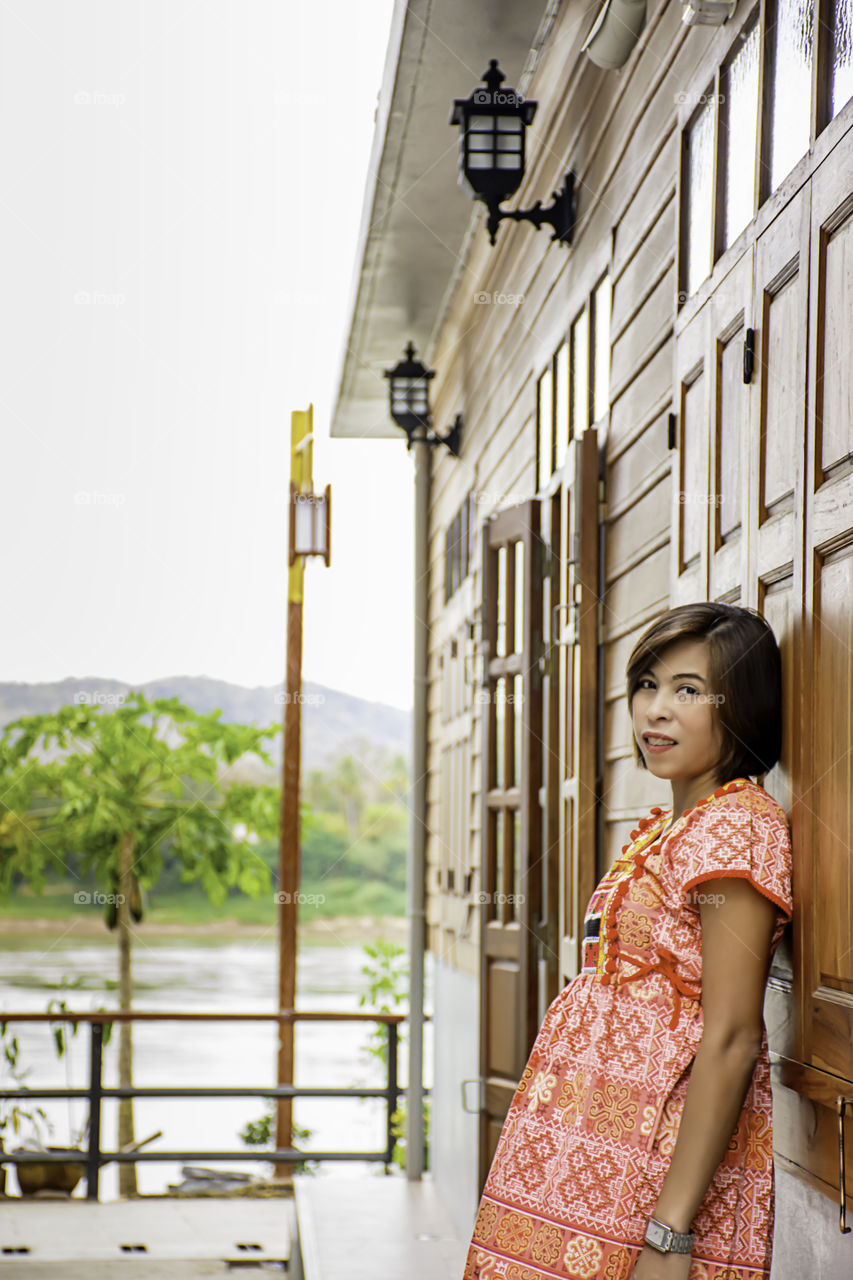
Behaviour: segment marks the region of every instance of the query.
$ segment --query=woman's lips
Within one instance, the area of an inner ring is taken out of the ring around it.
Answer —
[[[677,744],[673,741],[664,742],[655,744],[647,738],[643,738],[647,750],[651,753],[655,754],[664,752],[670,749]]]

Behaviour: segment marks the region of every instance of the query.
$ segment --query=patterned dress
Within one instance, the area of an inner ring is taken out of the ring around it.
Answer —
[[[785,811],[763,788],[745,777],[723,785],[683,814],[661,839],[671,811],[656,807],[642,821],[591,899],[586,918],[582,971],[550,1004],[506,1117],[480,1203],[463,1280],[625,1280],[631,1273],[673,1152],[693,1060],[702,1035],[700,905],[718,877],[743,877],[777,906],[774,950],[792,913],[790,835]],[[769,1277],[774,1213],[770,1076],[766,1031],[761,1052],[736,1128],[692,1225],[695,1239],[689,1280],[754,1280]]]

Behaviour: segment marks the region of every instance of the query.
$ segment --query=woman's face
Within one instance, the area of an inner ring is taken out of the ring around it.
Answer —
[[[681,640],[670,643],[641,675],[633,697],[631,710],[634,734],[650,773],[657,777],[671,781],[713,775],[722,750],[723,736],[717,715],[714,694],[708,683],[708,663],[706,643],[701,640]],[[656,748],[654,734],[669,739],[672,745]]]

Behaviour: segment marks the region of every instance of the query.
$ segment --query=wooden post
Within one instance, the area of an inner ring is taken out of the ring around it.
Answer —
[[[304,556],[291,554],[288,582],[286,662],[283,731],[278,910],[279,932],[279,1012],[295,1008],[298,910],[298,896],[300,881],[300,788],[302,609],[304,577]],[[294,502],[294,491],[310,489],[312,466],[313,404],[306,411],[293,411],[291,417],[291,468],[290,503]],[[279,1085],[293,1084],[293,1023],[280,1022],[277,1079]],[[292,1147],[292,1099],[279,1099],[277,1105],[276,1150]],[[292,1164],[284,1162],[275,1164],[275,1177],[292,1179]],[[294,523],[290,520],[291,537]]]

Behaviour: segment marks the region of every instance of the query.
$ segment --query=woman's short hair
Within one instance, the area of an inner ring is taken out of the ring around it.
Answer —
[[[782,734],[782,681],[781,656],[772,628],[758,612],[750,608],[715,602],[698,602],[670,609],[646,630],[631,651],[626,672],[629,713],[642,673],[661,657],[665,647],[680,640],[702,640],[707,644],[709,692],[715,695],[714,706],[723,735],[723,745],[716,771],[719,786],[737,777],[763,775],[772,769],[780,758]],[[634,758],[640,767],[647,768],[641,749],[633,739]]]

